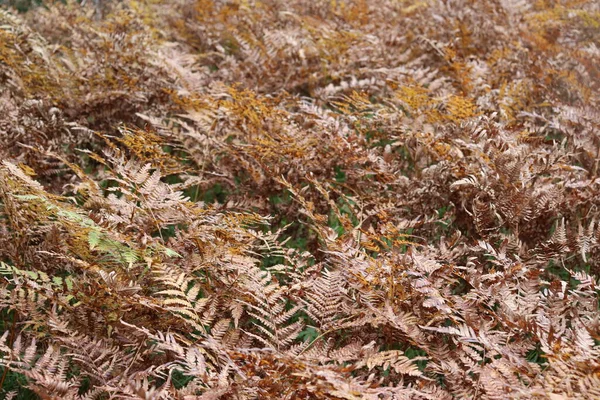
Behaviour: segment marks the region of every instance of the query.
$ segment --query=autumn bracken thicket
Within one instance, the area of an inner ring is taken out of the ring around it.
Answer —
[[[150,0],[109,2],[48,2],[23,14],[0,8],[0,397],[8,399],[552,399],[600,399],[600,2],[589,0]]]

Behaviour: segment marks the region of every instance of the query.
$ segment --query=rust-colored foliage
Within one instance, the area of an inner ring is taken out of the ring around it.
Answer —
[[[45,399],[600,399],[600,328],[598,278],[600,271],[600,112],[600,6],[597,1],[575,0],[412,1],[396,0],[157,0],[52,4],[20,15],[0,9],[0,396],[14,399],[31,392]]]

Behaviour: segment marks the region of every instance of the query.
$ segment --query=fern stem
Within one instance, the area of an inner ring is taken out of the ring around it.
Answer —
[[[326,335],[334,331],[340,329],[338,328],[333,328],[324,332],[318,336],[307,346],[296,356],[298,356],[302,355],[305,351],[309,349],[314,343]]]

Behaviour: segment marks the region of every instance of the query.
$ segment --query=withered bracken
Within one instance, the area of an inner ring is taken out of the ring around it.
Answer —
[[[51,3],[23,14],[0,9],[0,384],[3,398],[96,399],[600,399],[600,326],[598,277],[600,273],[600,112],[600,3],[589,0],[429,0],[222,0],[124,1],[94,5]]]

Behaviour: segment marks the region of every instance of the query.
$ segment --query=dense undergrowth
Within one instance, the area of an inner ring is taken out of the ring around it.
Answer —
[[[48,3],[23,14],[0,10],[0,374],[1,396],[10,399],[600,399],[600,328],[598,278],[600,271],[600,136],[600,2],[576,0],[411,1],[395,0],[152,0],[91,4]]]

